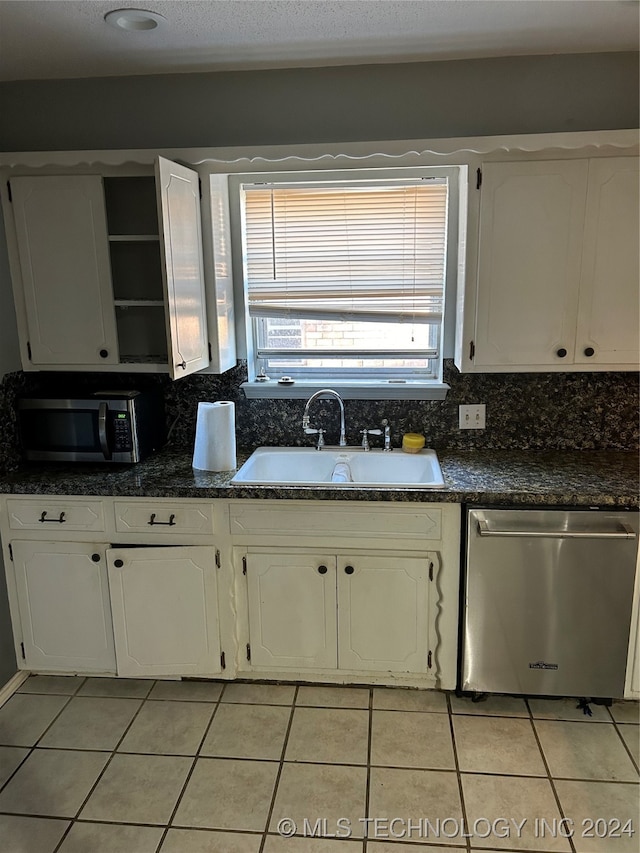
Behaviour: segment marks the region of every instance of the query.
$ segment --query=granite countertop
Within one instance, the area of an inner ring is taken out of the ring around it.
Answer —
[[[619,506],[637,507],[639,503],[639,469],[637,453],[612,451],[475,451],[471,452],[437,451],[445,481],[443,489],[400,489],[315,487],[231,486],[229,481],[235,472],[210,473],[192,470],[192,452],[166,449],[137,465],[117,466],[54,463],[30,465],[0,477],[0,493],[27,494],[199,498],[259,498],[341,500],[432,501],[520,505]],[[238,467],[244,462],[249,454],[238,454]]]

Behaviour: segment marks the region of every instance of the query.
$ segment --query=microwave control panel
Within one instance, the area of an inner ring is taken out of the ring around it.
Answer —
[[[113,448],[115,452],[126,452],[132,450],[131,429],[130,416],[128,412],[113,412],[114,444]]]

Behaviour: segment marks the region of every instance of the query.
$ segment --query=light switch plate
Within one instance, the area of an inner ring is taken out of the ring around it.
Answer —
[[[475,404],[473,405],[459,405],[459,429],[484,429],[486,424],[486,404]]]

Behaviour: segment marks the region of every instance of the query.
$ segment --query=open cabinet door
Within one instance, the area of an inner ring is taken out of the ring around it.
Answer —
[[[197,172],[163,158],[158,158],[155,165],[165,297],[170,375],[175,380],[209,366],[209,356],[202,242],[199,182]]]

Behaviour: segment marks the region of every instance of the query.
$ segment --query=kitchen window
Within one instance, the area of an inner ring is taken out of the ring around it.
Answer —
[[[272,396],[288,389],[287,396],[305,396],[317,387],[332,387],[347,396],[430,397],[442,386],[443,321],[450,268],[456,269],[457,218],[452,215],[452,199],[457,190],[454,169],[421,168],[333,173],[235,176],[242,241],[242,284],[250,381],[244,387],[250,396]]]

